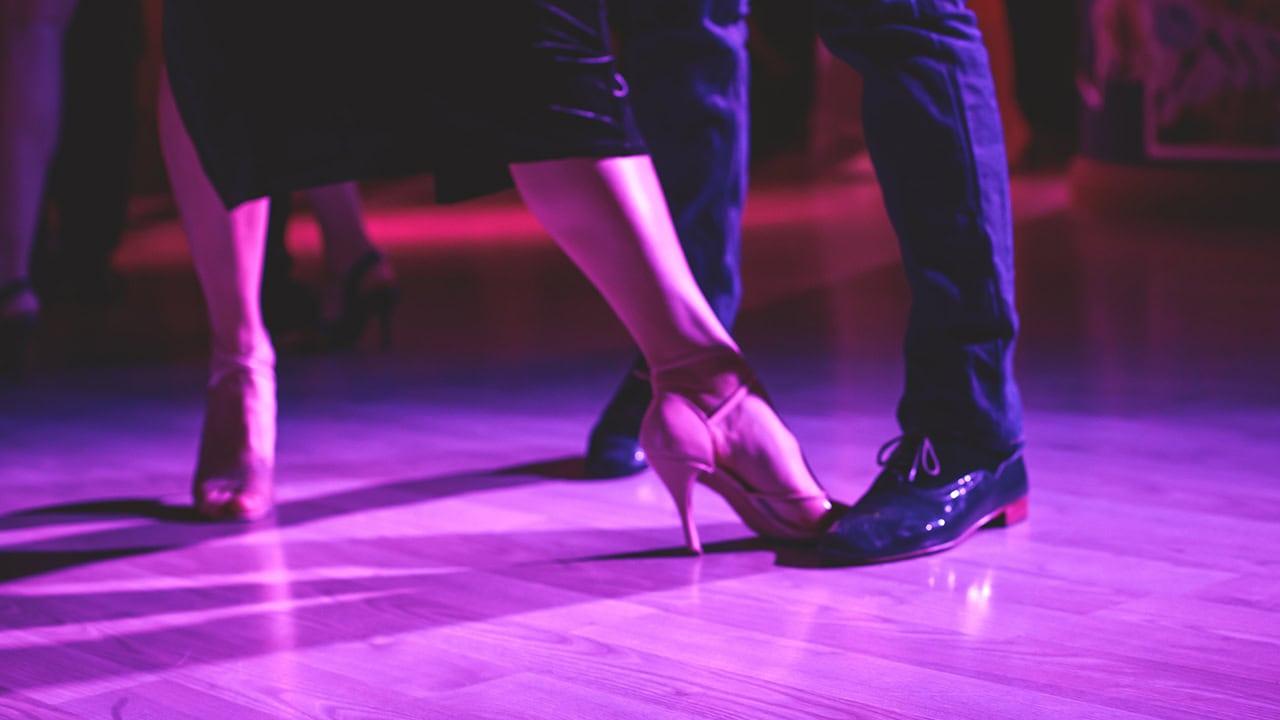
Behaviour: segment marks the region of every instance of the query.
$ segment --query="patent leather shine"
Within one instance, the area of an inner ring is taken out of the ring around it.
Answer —
[[[648,466],[647,458],[635,435],[612,434],[598,430],[591,435],[585,460],[585,475],[590,478],[604,479],[630,476],[645,470]]]
[[[647,369],[638,359],[619,385],[592,431],[588,441],[584,470],[586,477],[599,479],[623,477],[638,473],[648,468],[648,460],[638,440],[640,424],[652,398]]]
[[[927,483],[907,481],[899,470],[887,468],[879,475],[866,495],[832,526],[820,542],[820,554],[829,564],[864,564],[904,559],[951,548],[960,543],[981,527],[1013,524],[1026,518],[1028,485],[1024,461],[1019,450],[994,469],[976,469],[947,482],[941,477]]]

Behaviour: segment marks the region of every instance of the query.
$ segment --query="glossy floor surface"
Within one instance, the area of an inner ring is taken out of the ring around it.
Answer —
[[[201,307],[176,224],[163,219],[138,224],[119,260],[131,282],[126,300],[113,308],[51,308],[41,332],[43,368],[24,387],[0,392],[0,718],[1232,718],[1280,717],[1280,282],[1280,232],[1273,228],[1099,222],[1072,214],[1062,177],[1031,177],[1016,181],[1020,300],[1025,330],[1018,360],[1028,408],[1031,520],[1012,529],[984,531],[949,553],[874,568],[817,569],[807,551],[753,541],[719,498],[700,490],[695,509],[710,550],[704,558],[682,556],[677,518],[656,476],[592,482],[578,478],[584,434],[628,359],[625,338],[600,301],[509,198],[454,208],[415,207],[416,185],[378,187],[371,200],[372,230],[389,248],[407,290],[392,352],[283,358],[279,518],[245,529],[192,522],[184,509],[202,402]],[[854,499],[873,477],[875,449],[896,433],[891,414],[900,383],[898,352],[908,297],[874,183],[851,179],[760,184],[752,198],[746,234],[748,299],[738,334],[827,486],[839,499]],[[307,270],[315,269],[314,230],[304,218],[295,228]]]

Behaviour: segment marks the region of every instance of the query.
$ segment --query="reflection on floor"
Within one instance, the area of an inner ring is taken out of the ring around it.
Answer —
[[[983,532],[954,552],[892,565],[831,571],[812,568],[806,551],[754,542],[715,495],[697,495],[697,518],[714,545],[703,559],[680,556],[677,519],[655,476],[588,482],[577,478],[583,435],[630,355],[625,338],[601,302],[509,197],[455,208],[414,208],[414,184],[386,186],[371,194],[373,232],[388,245],[407,290],[392,353],[283,358],[279,516],[273,524],[246,530],[189,522],[183,509],[200,416],[203,327],[198,293],[174,222],[138,227],[121,257],[130,295],[114,309],[53,308],[42,329],[43,369],[24,387],[0,393],[0,717],[276,717],[1264,718],[1280,714],[1280,486],[1274,480],[1280,461],[1280,284],[1274,281],[1280,246],[1275,228],[1120,225],[1073,217],[1060,177],[1017,181],[1023,379],[1033,488],[1031,521],[1009,530]],[[891,415],[900,381],[898,351],[908,298],[875,185],[848,181],[762,185],[752,198],[746,234],[748,298],[738,334],[831,492],[855,498],[874,473],[873,451],[896,431]],[[304,218],[295,227],[306,271],[315,272],[314,231]]]

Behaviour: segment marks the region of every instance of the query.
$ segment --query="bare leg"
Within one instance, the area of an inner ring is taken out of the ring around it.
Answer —
[[[749,526],[763,536],[792,539],[814,537],[832,506],[806,466],[797,443],[763,397],[737,347],[701,293],[686,262],[649,157],[645,156],[603,159],[573,159],[514,165],[511,172],[525,201],[562,248],[595,285],[631,333],[653,372],[654,398],[641,428],[641,440],[654,468],[671,492],[683,521],[688,548],[696,552],[701,547],[690,514],[693,484],[700,479],[726,498]]]
[[[47,177],[56,145],[61,108],[63,34],[76,7],[76,0],[0,0],[0,288],[25,279],[29,274],[31,254]],[[38,305],[34,294],[28,290],[14,295],[0,308],[0,317],[36,311]]]
[[[354,317],[357,312],[366,317],[363,307],[376,303],[382,316],[389,315],[396,300],[395,277],[390,264],[372,242],[367,231],[357,185],[349,182],[306,190],[306,195],[321,229],[326,269],[329,277],[324,293],[322,312],[328,332],[328,344],[336,348],[353,346],[362,332],[365,320]],[[383,342],[387,340],[387,320],[383,319]]]
[[[600,160],[574,159],[512,165],[512,173],[523,199],[557,242],[601,292],[637,342],[647,361],[654,367],[668,365],[687,356],[719,350],[737,353],[737,345],[715,316],[698,287],[687,265],[648,155]]]
[[[365,224],[358,189],[355,183],[342,183],[306,190],[305,194],[321,229],[326,268],[333,275],[340,276],[359,259],[375,249],[369,237]]]
[[[162,77],[158,109],[162,148],[196,270],[205,295],[211,331],[211,375],[200,454],[195,480],[196,510],[215,519],[256,519],[271,511],[276,412],[274,351],[262,319],[259,299],[269,206],[268,199],[250,201],[228,212],[207,179],[173,101],[166,75]]]

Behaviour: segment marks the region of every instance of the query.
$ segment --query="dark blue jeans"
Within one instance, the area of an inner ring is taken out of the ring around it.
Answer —
[[[1014,267],[1008,172],[998,108],[988,59],[976,22],[961,0],[818,0],[818,31],[830,51],[864,76],[863,121],[867,144],[899,242],[913,299],[905,343],[906,384],[897,417],[904,431],[957,439],[995,450],[1008,450],[1022,441],[1022,407],[1011,364],[1018,322],[1014,306]]]
[[[831,51],[864,75],[864,131],[900,245],[913,299],[905,345],[906,384],[898,415],[903,430],[959,440],[994,450],[1008,450],[1022,440],[1022,405],[1011,367],[1018,321],[1014,307],[1012,230],[1006,157],[989,61],[974,19],[961,0],[818,0],[819,33]],[[745,0],[626,0],[614,9],[614,22],[626,45],[626,72],[633,92],[634,110],[652,153],[694,275],[722,321],[730,326],[740,301],[739,229],[747,175],[747,73]]]
[[[611,23],[623,40],[624,72],[631,90],[633,112],[648,145],[690,267],[709,303],[725,327],[732,327],[741,301],[740,252],[741,217],[747,188],[749,143],[748,128],[747,0],[624,0],[611,4]]]

